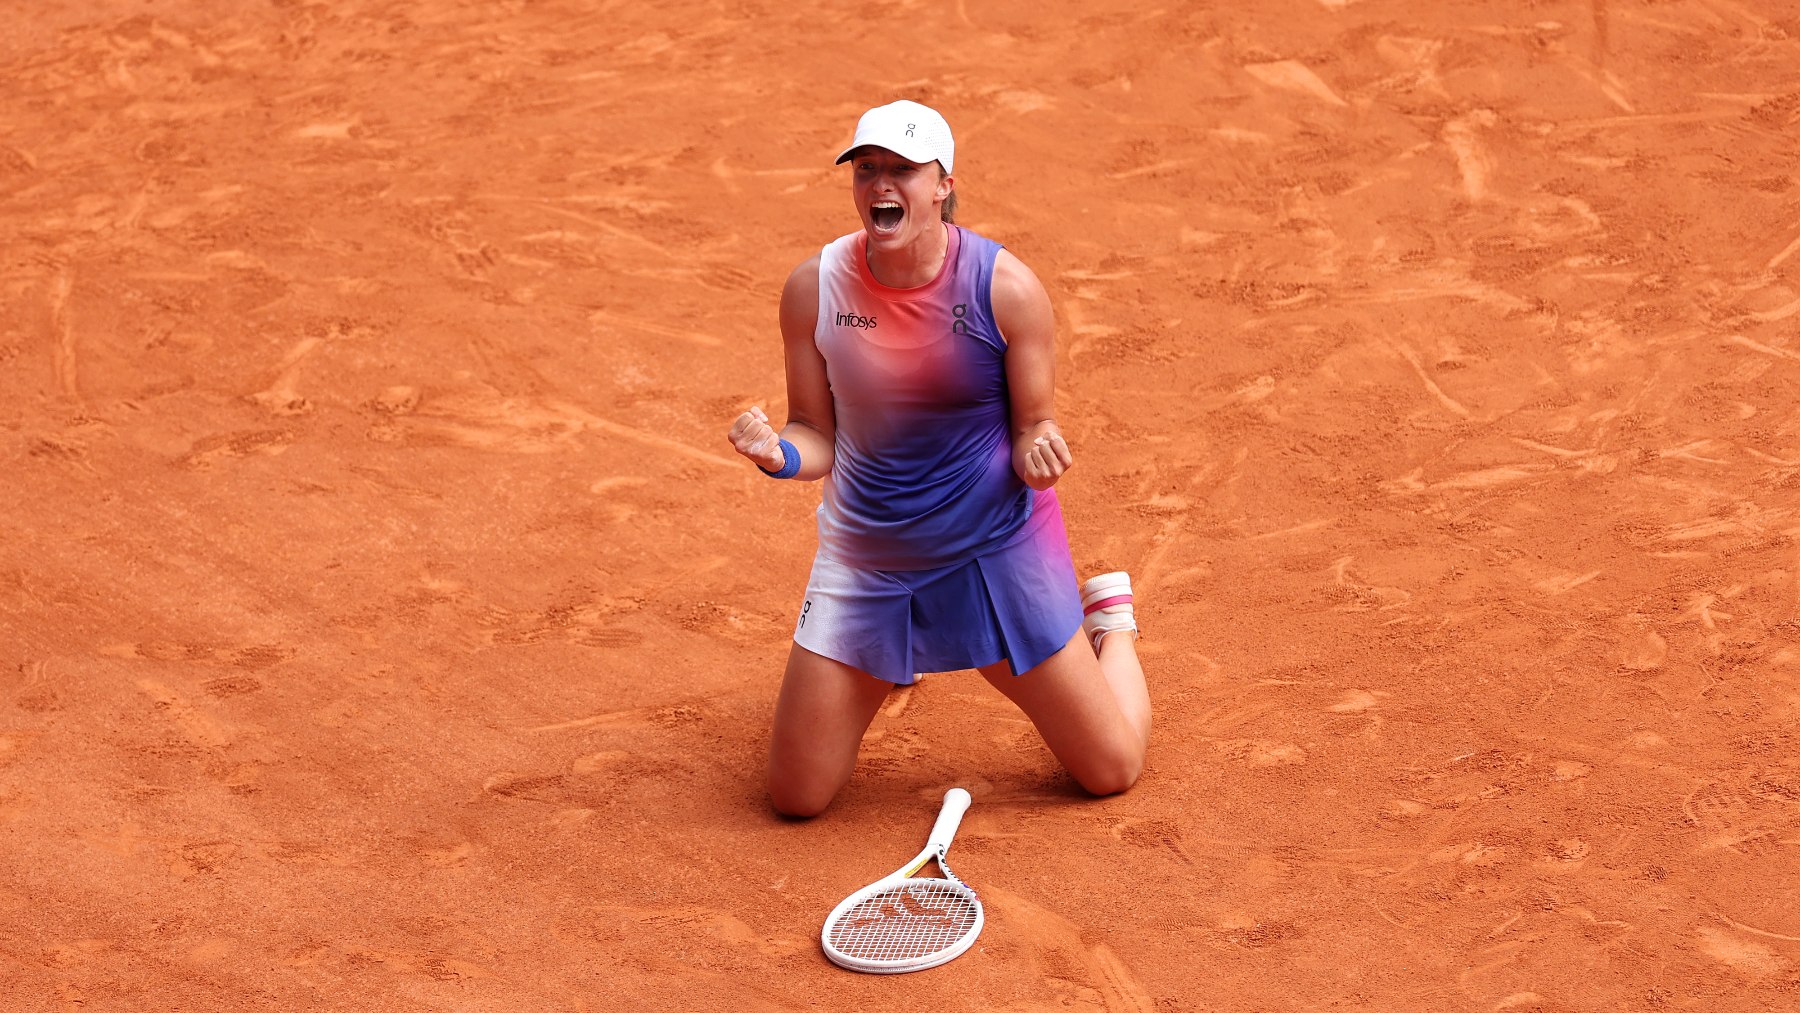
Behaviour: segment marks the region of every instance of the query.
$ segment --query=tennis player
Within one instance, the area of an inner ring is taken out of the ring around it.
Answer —
[[[995,242],[955,225],[954,145],[949,125],[935,110],[900,100],[867,111],[837,163],[851,162],[851,194],[862,228],[828,244],[789,275],[780,302],[789,416],[778,432],[760,407],[741,414],[729,429],[733,448],[775,479],[824,480],[816,551],[774,717],[768,776],[770,798],[779,812],[807,817],[823,810],[852,774],[861,739],[888,691],[924,673],[974,668],[1025,712],[1061,763],[1086,790],[1101,796],[1130,788],[1143,768],[1151,706],[1135,646],[1137,631],[1127,574],[1102,574],[1078,586],[1055,486],[1074,460],[1053,416],[1054,326],[1050,299],[1034,272]]]

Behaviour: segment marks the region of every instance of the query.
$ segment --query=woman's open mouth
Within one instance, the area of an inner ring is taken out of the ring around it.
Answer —
[[[891,235],[898,232],[904,219],[904,209],[895,201],[878,201],[870,206],[870,218],[875,231],[881,235]]]

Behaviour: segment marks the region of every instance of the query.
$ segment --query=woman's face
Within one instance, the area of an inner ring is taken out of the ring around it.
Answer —
[[[940,207],[953,188],[954,179],[941,174],[938,163],[914,163],[884,148],[868,146],[853,153],[853,198],[873,248],[899,249],[930,234],[929,230],[941,228]]]

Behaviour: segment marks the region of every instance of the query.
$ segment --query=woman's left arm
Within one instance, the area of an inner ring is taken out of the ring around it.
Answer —
[[[1049,296],[1036,275],[1018,258],[1003,249],[996,260],[991,292],[995,320],[1006,343],[1005,369],[1009,387],[1013,468],[1031,489],[1042,490],[1052,487],[1073,462],[1071,452],[1054,419],[1054,318]]]

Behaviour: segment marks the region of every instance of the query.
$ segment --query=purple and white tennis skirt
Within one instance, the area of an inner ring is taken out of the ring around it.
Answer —
[[[1029,671],[1065,646],[1082,624],[1082,606],[1059,502],[1053,493],[1039,493],[1027,523],[998,549],[963,562],[921,571],[877,571],[854,568],[820,553],[815,558],[793,639],[798,646],[896,684],[911,684],[918,674],[976,668],[1007,660],[1015,676]]]

